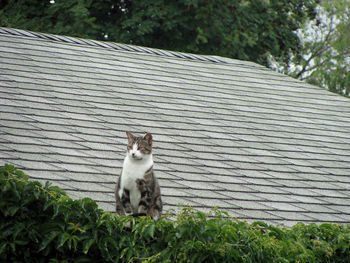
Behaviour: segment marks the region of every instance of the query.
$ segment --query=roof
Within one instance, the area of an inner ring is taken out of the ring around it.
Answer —
[[[32,179],[51,182],[63,188],[73,198],[89,197],[97,201],[100,207],[107,211],[114,211],[114,187],[121,169],[126,149],[126,129],[137,134],[152,133],[154,138],[154,150],[155,170],[160,182],[165,211],[180,204],[188,205],[203,211],[216,207],[240,219],[251,221],[261,220],[271,223],[280,223],[290,226],[297,222],[324,222],[349,223],[350,212],[350,100],[276,72],[254,63],[213,56],[204,56],[126,45],[38,33],[0,27],[0,164],[10,163],[25,171]]]

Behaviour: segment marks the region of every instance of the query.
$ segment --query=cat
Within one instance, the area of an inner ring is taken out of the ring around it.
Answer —
[[[137,137],[127,131],[126,133],[128,140],[126,157],[125,157],[121,174],[118,179],[115,190],[116,206],[116,212],[120,215],[143,216],[141,215],[149,216],[155,220],[159,220],[162,212],[162,204],[160,186],[154,174],[153,169],[152,142],[152,136],[149,132],[143,137]]]

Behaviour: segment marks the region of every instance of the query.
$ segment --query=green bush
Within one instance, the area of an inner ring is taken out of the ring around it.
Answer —
[[[227,214],[213,210],[212,217],[187,207],[172,220],[165,219],[154,221],[145,217],[136,218],[117,216],[104,212],[90,199],[72,200],[62,190],[47,183],[43,185],[35,181],[28,181],[28,176],[11,165],[6,165],[0,169],[0,262],[137,262],[141,259],[145,262],[306,262],[350,262],[350,225],[325,224],[319,225],[314,224],[306,225],[300,223],[289,229],[258,222],[250,224],[230,218]]]

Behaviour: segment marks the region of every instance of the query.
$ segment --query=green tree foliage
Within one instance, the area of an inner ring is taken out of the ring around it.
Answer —
[[[63,0],[57,2],[46,0],[26,0],[22,1],[12,0],[0,2],[0,25],[2,26],[56,34],[75,36],[85,38],[100,38],[101,32],[101,26],[95,23],[97,17],[91,16],[92,1],[78,0],[80,1],[70,0],[65,1]]]
[[[316,19],[307,21],[302,29],[298,33],[302,42],[302,46],[300,56],[291,55],[291,60],[288,64],[284,62],[280,63],[281,71],[300,79],[325,88],[333,92],[350,97],[350,0],[322,0],[316,11]]]
[[[317,0],[292,0],[288,1],[270,0],[218,0],[214,1],[200,0],[180,0],[176,1],[150,0],[137,1],[127,0],[114,1],[110,0],[101,1],[83,0],[57,0],[53,1],[27,0],[20,1],[10,0],[0,5],[0,25],[17,28],[103,40],[107,39],[112,41],[135,44],[145,46],[193,53],[210,54],[253,61],[266,64],[266,59],[269,54],[285,62],[289,60],[290,53],[299,55],[300,47],[300,41],[295,32],[301,27],[306,18],[314,19],[314,10]]]
[[[202,213],[186,208],[172,220],[163,218],[157,222],[145,217],[136,219],[123,216],[117,216],[104,212],[90,199],[72,200],[62,190],[47,183],[43,185],[35,181],[28,181],[28,176],[13,166],[0,167],[0,262],[130,262],[163,262],[255,262],[346,263],[350,263],[350,226],[333,224],[311,225],[297,224],[290,229],[257,222],[250,224],[230,218],[227,214],[214,210],[210,217]]]
[[[106,0],[102,1],[82,0],[11,0],[0,2],[0,26],[5,26],[49,33],[125,43],[177,51],[221,56],[252,61],[278,69],[282,72],[328,89],[346,96],[350,95],[350,17],[349,0],[291,0],[287,1],[273,0],[180,0],[176,1],[150,0],[137,1],[129,0]]]

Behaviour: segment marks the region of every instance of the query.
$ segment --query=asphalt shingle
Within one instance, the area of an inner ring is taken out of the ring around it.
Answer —
[[[0,164],[11,163],[26,171],[34,180],[49,181],[63,188],[74,198],[89,197],[97,201],[100,207],[108,211],[114,211],[114,185],[120,172],[125,154],[126,130],[138,133],[152,132],[154,139],[154,151],[155,169],[160,181],[165,209],[177,208],[178,204],[190,205],[204,212],[215,206],[239,219],[262,220],[272,223],[282,223],[289,226],[298,221],[319,223],[326,222],[349,223],[350,183],[350,100],[273,71],[255,63],[214,56],[204,56],[112,43],[43,34],[8,28],[0,28]]]

